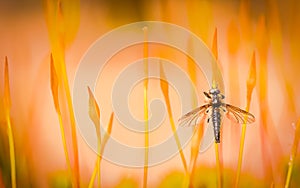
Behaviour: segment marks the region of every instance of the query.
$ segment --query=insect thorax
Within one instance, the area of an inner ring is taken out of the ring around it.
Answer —
[[[219,94],[212,94],[212,98],[211,103],[214,108],[219,108],[221,106],[222,102],[221,100],[223,100],[217,95]]]

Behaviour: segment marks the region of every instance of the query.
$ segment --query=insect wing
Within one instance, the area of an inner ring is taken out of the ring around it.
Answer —
[[[254,122],[255,120],[255,116],[250,113],[239,108],[231,105],[229,104],[223,104],[222,106],[224,107],[227,112],[227,117],[237,123],[242,124],[249,124]]]
[[[212,120],[211,122],[210,120],[208,124],[206,124],[204,133],[203,137],[201,141],[200,148],[200,153],[204,153],[205,151],[209,149],[214,142],[214,133]]]
[[[179,126],[194,126],[198,124],[199,124],[200,120],[206,115],[206,111],[212,106],[210,104],[206,104],[204,105],[199,107],[189,112],[183,116],[178,120],[179,122]]]

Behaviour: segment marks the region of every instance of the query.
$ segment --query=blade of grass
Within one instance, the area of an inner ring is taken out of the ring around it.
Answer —
[[[58,94],[58,88],[59,84],[57,74],[54,65],[52,54],[51,53],[50,60],[50,75],[51,89],[54,103],[56,111],[58,117],[59,123],[62,139],[63,146],[65,157],[67,168],[71,176],[72,172],[71,167],[71,164],[67,147],[67,144],[65,136],[65,132],[62,119],[62,115],[60,110]],[[73,181],[72,179],[73,183],[74,185],[74,180]]]
[[[296,125],[295,135],[293,145],[290,156],[290,159],[288,165],[288,171],[285,184],[285,188],[287,188],[289,187],[292,174],[292,171],[294,166],[294,162],[296,157],[298,146],[300,139],[300,118],[299,118]]]
[[[101,174],[101,169],[100,167],[103,153],[107,142],[110,137],[112,129],[114,114],[112,111],[110,118],[107,130],[101,142],[101,146],[100,153],[98,153],[98,155],[96,163],[89,183],[88,188],[92,188],[94,183],[94,182],[97,172],[100,172],[97,174]],[[98,181],[98,187],[101,187],[101,183],[102,182]]]
[[[71,135],[73,151],[74,159],[74,174],[76,181],[75,187],[79,187],[80,185],[79,167],[78,150],[77,135],[76,130],[76,126],[74,114],[74,110],[73,109],[71,96],[69,87],[68,80],[64,63],[60,64],[59,64],[62,68],[63,66],[63,74],[60,75],[62,75],[63,83],[62,81],[64,88],[63,86],[66,96],[67,100],[67,104],[69,113],[71,128]]]
[[[256,84],[256,67],[255,52],[253,52],[252,60],[250,65],[249,76],[247,82],[247,100],[246,111],[248,112],[250,107],[252,92]],[[246,124],[244,123],[242,126],[242,131],[241,136],[239,153],[238,162],[237,172],[236,176],[235,187],[238,187],[240,176],[242,164],[243,154],[244,149],[244,145],[246,130]],[[245,122],[248,122],[247,121],[247,115],[245,118]]]
[[[149,134],[148,107],[148,38],[148,28],[146,27],[143,28],[144,34],[144,68],[145,78],[143,87],[144,97],[144,111],[145,129],[145,141],[144,145],[145,149],[144,156],[144,168],[143,183],[143,187],[145,188],[147,187],[148,165],[149,146]]]
[[[67,99],[67,103],[69,111],[69,113],[71,124],[71,130],[73,147],[74,155],[74,167],[75,175],[77,182],[77,187],[80,187],[80,181],[79,166],[78,147],[77,136],[76,129],[76,125],[75,120],[74,113],[70,91],[68,80],[66,72],[65,65],[63,64],[61,64],[63,68],[64,72],[63,77],[63,81]]]
[[[215,142],[214,144],[215,146],[215,151],[216,163],[217,179],[217,187],[220,188],[222,187],[222,178],[221,165],[219,157],[219,150],[218,143]]]
[[[192,82],[192,83],[196,85],[197,79],[197,75],[196,73],[197,67],[195,63],[191,58],[187,57],[187,64],[188,74]],[[196,108],[197,106],[197,97],[195,93],[193,92],[193,88],[191,88],[191,96],[192,104],[193,108]],[[188,44],[188,50],[189,54],[193,54],[194,52],[192,45],[191,37],[190,39],[189,37]]]
[[[283,187],[284,183],[283,176],[284,176],[283,171],[279,165],[272,165],[272,161],[276,163],[280,161],[280,157],[283,153],[279,139],[272,119],[269,114],[271,114],[269,109],[268,98],[268,75],[269,71],[268,66],[268,58],[270,43],[271,38],[268,32],[265,17],[261,16],[258,21],[257,25],[256,42],[257,47],[259,55],[258,81],[258,94],[260,114],[260,125],[261,149],[264,167],[266,171],[266,177],[269,182],[274,182],[275,186]],[[276,145],[276,147],[270,147],[268,143],[274,143],[271,145]],[[273,155],[274,152],[277,155]],[[274,38],[279,37],[278,35]]]
[[[104,137],[103,137],[101,146],[100,155],[101,159],[100,157],[100,161],[101,163],[102,156],[107,142],[110,137],[112,130],[113,121],[114,117],[114,113],[112,111],[110,118],[107,130],[105,133]]]
[[[186,160],[182,149],[181,145],[176,129],[172,112],[169,96],[169,93],[168,84],[166,80],[165,81],[166,77],[163,68],[161,61],[160,63],[160,84],[162,92],[163,93],[167,108],[169,119],[173,133],[180,155],[183,166],[186,173],[188,172]]]
[[[100,161],[100,157],[98,157],[99,153],[97,156],[97,158],[94,168],[91,178],[88,185],[88,188],[93,188],[96,176],[97,176],[97,172],[100,171],[99,168]]]
[[[89,116],[90,118],[93,122],[95,127],[97,136],[99,140],[101,140],[100,123],[100,110],[96,100],[90,88],[88,86],[89,100]]]
[[[93,122],[96,130],[97,138],[97,160],[96,164],[98,165],[98,169],[96,168],[95,167],[97,173],[98,170],[98,183],[100,188],[101,182],[101,173],[99,169],[100,169],[100,154],[101,140],[100,123],[100,110],[96,100],[90,88],[88,86],[89,100],[89,116],[90,118]],[[90,183],[95,181],[94,180],[90,182]]]
[[[47,24],[49,30],[49,34],[51,45],[60,43],[64,46],[62,47],[68,47],[74,40],[77,34],[78,29],[80,24],[80,0],[75,0],[71,1],[65,0],[44,0],[44,8],[45,16]],[[60,40],[54,41],[59,38]]]
[[[185,180],[184,187],[192,187],[192,186],[194,175],[196,168],[196,164],[199,153],[199,148],[201,141],[203,137],[204,129],[204,123],[206,118],[204,117],[195,130],[195,132],[192,138],[191,149],[191,154],[189,166],[189,172],[188,170],[189,175],[188,180]]]
[[[53,1],[49,0],[45,0],[45,10],[49,36],[51,46],[51,50],[53,55],[54,60],[54,64],[58,74],[59,80],[62,84],[64,91],[66,95],[67,103],[71,125],[71,134],[73,151],[74,159],[74,174],[76,181],[76,185],[73,187],[79,187],[80,185],[79,161],[78,156],[78,148],[76,128],[74,113],[68,80],[66,69],[65,60],[65,50],[66,46],[70,44],[74,39],[78,30],[79,22],[80,1],[78,0],[71,1],[63,0],[59,0]]]
[[[193,155],[194,151],[192,146],[191,151],[191,155],[190,159],[189,168],[184,178],[183,187],[191,187],[192,177],[192,168],[193,170],[197,159],[197,156]],[[196,69],[197,69],[196,65],[192,59],[188,57],[187,58],[187,64],[188,74],[193,84],[196,85],[197,79]],[[196,108],[197,106],[197,98],[196,94],[192,91],[191,94],[191,99],[193,108]],[[191,38],[189,38],[188,43],[188,50],[189,54],[193,54],[194,52],[193,45],[192,47],[192,42]],[[195,143],[195,139],[197,134],[194,134],[192,138],[192,144],[196,145]],[[195,128],[194,127],[194,131],[197,131],[202,128],[198,127],[197,129]],[[198,153],[198,147],[197,146],[196,151],[197,149],[196,153]],[[199,143],[200,145],[200,141],[199,139]],[[191,22],[193,22],[192,19]],[[190,89],[193,90],[192,88]]]
[[[297,99],[296,88],[294,82],[298,77],[299,64],[297,63],[300,59],[292,59],[295,57],[293,53],[295,49],[299,55],[299,47],[295,48],[292,47],[287,51],[291,53],[288,62],[295,62],[286,67],[286,56],[285,52],[286,47],[285,32],[284,26],[286,25],[286,20],[292,20],[292,33],[288,34],[290,40],[290,44],[298,44],[299,34],[299,16],[299,12],[296,7],[300,7],[298,1],[289,1],[291,8],[287,8],[286,12],[292,16],[291,19],[285,19],[283,23],[281,12],[282,6],[279,2],[275,2],[267,0],[268,14],[268,33],[267,33],[270,38],[270,45],[271,49],[274,54],[274,64],[279,73],[278,77],[282,77],[283,83],[282,83],[285,96],[286,102],[285,106],[287,107],[285,111],[287,112],[292,119],[296,119],[298,117],[297,112]],[[285,176],[283,166],[274,165],[275,187],[283,187],[285,182],[284,178]],[[280,157],[283,153],[281,147],[275,147],[276,151],[271,151],[277,154],[271,158],[274,160],[279,161],[282,159]],[[280,144],[278,136],[275,134],[271,133],[268,135],[272,136],[275,146]],[[293,35],[293,31],[295,35]]]
[[[267,176],[268,181],[273,182],[274,182],[273,172],[272,171],[272,167],[270,164],[268,149],[266,146],[266,140],[267,134],[266,136],[267,124],[267,110],[266,112],[267,106],[266,102],[267,100],[267,76],[268,78],[267,72],[268,74],[267,67],[267,57],[269,41],[268,40],[266,28],[265,21],[264,17],[261,17],[258,24],[257,29],[257,47],[260,58],[259,61],[260,61],[259,66],[259,72],[258,74],[259,78],[258,82],[259,90],[258,94],[259,98],[260,109],[261,123],[260,129],[261,144],[262,148],[261,149],[264,167],[267,172]]]
[[[234,20],[231,20],[231,21],[228,26],[227,33],[227,43],[229,55],[229,58],[228,69],[231,70],[228,76],[229,78],[229,92],[232,97],[234,93],[235,94],[233,99],[233,97],[229,98],[232,99],[226,102],[228,102],[239,105],[240,103],[240,89],[239,82],[236,81],[239,80],[238,65],[239,65],[236,60],[237,55],[240,47],[240,33],[238,27],[238,26]],[[229,152],[236,153],[237,153],[239,148],[237,144],[236,144],[239,140],[240,130],[232,120],[230,123],[231,125],[229,129],[230,129],[230,137],[231,151]],[[234,166],[237,159],[236,156],[232,156],[232,162],[233,162],[232,166]]]
[[[221,141],[220,146],[220,151],[217,143],[215,143],[215,151],[216,159],[217,177],[217,183],[218,187],[222,187],[222,178],[223,180],[222,168],[221,164],[223,160],[222,143]],[[217,28],[215,28],[213,40],[212,47],[212,52],[216,60],[218,61],[218,49],[217,32]],[[217,62],[212,64],[213,73],[213,77],[212,86],[214,88],[221,87],[218,85],[219,73],[218,71],[217,73]]]
[[[224,71],[222,70],[222,66],[219,64],[218,51],[218,39],[217,28],[215,28],[213,38],[212,45],[211,49],[216,61],[212,61],[212,74],[213,72],[212,81],[212,88],[218,88],[222,93],[224,90],[224,86],[222,80],[222,76],[220,71]]]
[[[10,86],[9,83],[9,74],[8,61],[7,57],[5,57],[4,84],[4,99],[5,117],[7,125],[7,130],[9,145],[10,160],[11,174],[11,184],[12,188],[16,188],[16,169],[15,152],[14,139],[12,127],[11,122],[10,112],[11,106]]]
[[[218,59],[218,37],[217,28],[215,28],[214,32],[212,45],[211,49],[214,56],[217,61]]]

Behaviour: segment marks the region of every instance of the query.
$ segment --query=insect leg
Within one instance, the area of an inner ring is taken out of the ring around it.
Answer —
[[[211,99],[211,97],[207,92],[203,92],[204,94],[207,98]]]
[[[226,110],[226,109],[221,107],[222,110],[225,114]]]

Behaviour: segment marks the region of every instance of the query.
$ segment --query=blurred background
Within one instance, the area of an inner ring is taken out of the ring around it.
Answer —
[[[283,187],[287,180],[288,166],[292,161],[294,166],[289,187],[298,187],[300,178],[300,170],[299,156],[291,155],[296,153],[299,137],[296,133],[299,128],[300,100],[297,95],[300,91],[299,77],[300,65],[300,56],[298,44],[300,44],[300,2],[296,0],[281,1],[277,0],[256,1],[244,0],[231,0],[227,1],[215,0],[208,1],[148,0],[113,0],[109,1],[99,0],[90,0],[69,2],[65,1],[44,1],[32,0],[22,1],[14,0],[10,1],[0,0],[0,97],[5,99],[4,78],[5,56],[8,60],[11,104],[10,116],[14,138],[17,187],[71,187],[71,179],[67,169],[59,122],[54,106],[50,83],[50,52],[56,61],[63,57],[71,90],[78,64],[91,44],[106,33],[119,26],[139,21],[162,21],[179,25],[191,31],[201,38],[208,48],[213,48],[213,44],[217,44],[217,58],[224,80],[226,101],[245,110],[247,102],[247,82],[253,55],[256,63],[256,81],[250,104],[250,112],[255,115],[256,121],[247,127],[243,157],[242,173],[239,187]],[[239,146],[241,135],[241,126],[224,119],[222,132],[221,159],[224,187],[232,187],[237,169]],[[101,164],[101,187],[143,187],[143,168],[132,168],[122,167],[103,160]],[[175,157],[161,164],[148,168],[148,187],[179,187],[184,180],[184,170],[179,153]],[[216,163],[214,146],[197,157],[196,169],[191,187],[216,187]],[[9,146],[5,113],[5,105],[1,104],[0,124],[0,187],[11,187],[11,172]],[[77,130],[80,177],[80,187],[87,187],[93,172],[97,156],[86,143]],[[144,135],[134,135],[121,130],[120,126],[113,124],[112,136],[134,146],[143,145]],[[112,109],[111,104],[106,101],[110,98],[108,89],[97,93],[96,97],[101,110],[101,121],[107,126]],[[67,145],[72,165],[73,164],[72,135],[67,105],[61,105]],[[163,126],[150,134],[150,145],[164,139],[166,135],[173,135],[167,115]],[[143,118],[142,83],[133,90],[133,99],[140,99],[140,104],[132,107],[137,118]],[[181,117],[180,104],[175,90],[170,87],[170,97],[175,121]],[[151,81],[154,89],[149,88],[150,98],[163,98],[157,79]],[[193,79],[193,76],[203,77],[201,70],[191,71],[187,62],[178,62]],[[197,99],[202,103],[204,99],[201,93],[209,88],[196,83],[198,94]],[[183,151],[188,165],[191,157],[191,143]],[[120,65],[112,60],[110,69],[114,77]],[[136,57],[143,57],[142,45],[136,47],[142,54],[127,53]],[[158,55],[153,45],[149,52],[149,56]],[[165,58],[172,58],[173,53],[165,49]],[[66,97],[60,95],[60,101],[67,101]]]

